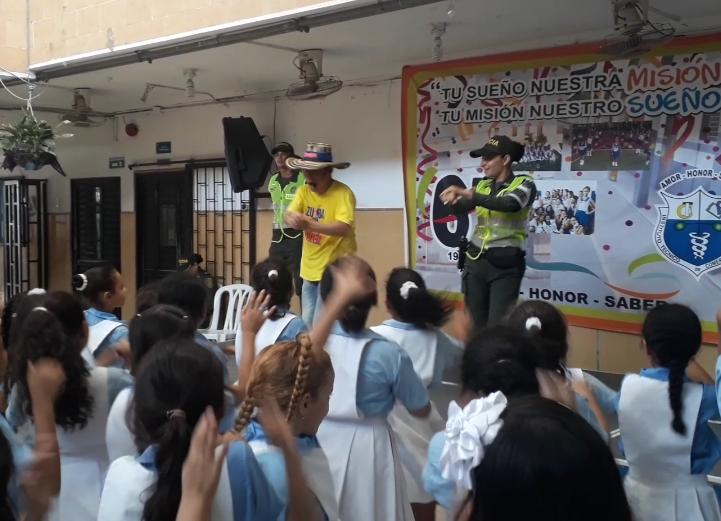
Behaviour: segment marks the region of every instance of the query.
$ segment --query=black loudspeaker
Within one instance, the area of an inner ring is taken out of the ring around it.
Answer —
[[[263,185],[273,160],[266,147],[258,131],[252,118],[245,117],[233,118],[227,117],[222,120],[224,130],[225,156],[228,168],[231,185],[234,192],[240,192],[249,189],[257,189]]]

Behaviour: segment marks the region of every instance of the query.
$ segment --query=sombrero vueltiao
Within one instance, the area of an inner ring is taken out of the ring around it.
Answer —
[[[332,156],[332,150],[331,145],[322,143],[308,143],[302,158],[298,158],[290,157],[286,160],[286,164],[289,168],[297,170],[320,170],[328,167],[340,169],[344,169],[350,166],[350,162],[334,162]]]

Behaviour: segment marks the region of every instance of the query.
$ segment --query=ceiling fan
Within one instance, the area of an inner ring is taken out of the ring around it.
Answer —
[[[682,19],[676,15],[655,8],[649,4],[649,0],[612,0],[612,5],[614,25],[614,34],[608,37],[600,44],[599,51],[605,54],[622,57],[627,57],[647,53],[669,41],[676,33],[676,28],[673,24],[653,21],[649,18],[649,11],[680,24]]]
[[[289,99],[298,100],[303,100],[319,98],[327,96],[341,89],[343,85],[342,81],[335,77],[323,75],[322,68],[323,52],[321,49],[301,50],[293,60],[293,65],[298,69],[299,73],[300,81],[290,84],[287,89],[286,95]]]
[[[84,128],[101,126],[106,123],[107,114],[101,112],[97,112],[92,109],[90,105],[90,89],[86,88],[75,88],[73,94],[73,101],[72,110],[60,114],[59,119],[74,127],[79,127]]]

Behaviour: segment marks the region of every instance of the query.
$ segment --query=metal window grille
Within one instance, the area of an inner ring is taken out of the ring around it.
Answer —
[[[46,190],[47,182],[43,180],[28,181],[24,180],[8,180],[3,183],[3,205],[4,265],[5,276],[4,287],[4,298],[8,299],[19,293],[37,287],[47,287],[48,280],[47,263],[48,242],[47,231],[47,213]]]
[[[255,232],[254,195],[250,190],[237,193],[232,192],[228,170],[224,165],[212,164],[193,166],[193,250],[203,257],[206,271],[216,277],[217,282],[220,286],[236,283],[248,283],[250,268],[255,261]]]

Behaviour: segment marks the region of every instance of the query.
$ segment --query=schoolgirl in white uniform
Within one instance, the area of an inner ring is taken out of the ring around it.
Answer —
[[[231,385],[235,380],[235,371],[227,354],[218,344],[206,338],[198,329],[205,320],[208,308],[209,298],[207,288],[200,278],[185,272],[171,273],[159,282],[158,289],[158,303],[178,307],[188,316],[196,329],[194,337],[196,343],[210,351],[221,363],[223,367],[223,377],[226,385]],[[237,405],[235,396],[230,392],[226,392],[226,416],[219,421],[219,428],[221,433],[227,432],[232,426],[234,418],[234,409]]]
[[[195,331],[194,324],[184,312],[175,306],[160,304],[150,308],[135,316],[130,323],[129,340],[132,357],[131,374],[135,374],[136,370],[143,358],[155,344],[163,340],[172,339],[193,339]],[[106,441],[109,458],[111,462],[124,455],[137,456],[137,448],[131,430],[130,406],[133,393],[133,387],[128,387],[119,393],[111,408],[106,425]]]
[[[12,426],[4,416],[0,416],[0,519],[11,521],[18,519],[43,519],[50,500],[58,494],[60,489],[60,468],[55,411],[55,402],[65,384],[65,375],[62,365],[58,360],[45,357],[40,359],[27,360],[25,368],[17,364],[11,371],[22,383],[18,385],[29,392],[29,415],[34,436],[33,446],[26,444],[18,438]],[[8,303],[9,310],[3,311],[2,334],[2,344],[0,348],[0,380],[6,381],[9,349],[26,349],[32,352],[46,352],[52,344],[61,345],[65,340],[55,317],[42,307],[33,308],[24,319],[19,332],[13,331],[14,340],[19,342],[19,346],[10,346],[10,332],[16,303],[20,303],[27,295],[19,294]]]
[[[339,515],[328,461],[316,437],[316,432],[328,409],[328,403],[333,386],[333,369],[327,353],[313,349],[310,337],[303,333],[297,340],[279,342],[262,351],[253,364],[245,400],[239,411],[235,427],[237,432],[243,432],[243,436],[252,449],[264,473],[284,505],[288,500],[286,466],[281,451],[270,442],[262,425],[252,416],[255,409],[262,399],[269,398],[275,399],[288,420],[301,459],[305,477],[316,501],[317,508],[312,520],[339,521]]]
[[[542,368],[556,373],[573,385],[576,411],[594,427],[604,439],[608,439],[608,431],[606,417],[615,415],[617,411],[618,392],[612,390],[593,376],[579,369],[566,367],[566,360],[568,352],[568,327],[564,315],[554,306],[544,301],[536,300],[527,300],[516,305],[510,312],[506,319],[507,324],[520,331],[525,331],[534,341],[534,345],[538,351],[539,363]]]
[[[269,307],[275,307],[275,311],[263,324],[255,337],[255,351],[258,355],[264,348],[277,342],[295,340],[298,335],[307,329],[302,319],[289,311],[290,303],[293,293],[293,281],[291,273],[283,262],[271,257],[257,264],[253,269],[251,275],[251,280],[254,291],[259,294],[262,290],[270,296]],[[241,330],[235,337],[235,348],[236,362],[239,366],[243,347],[243,335]]]
[[[619,409],[619,424],[624,452],[629,465],[629,472],[625,480],[625,489],[636,521],[716,521],[721,519],[717,495],[705,479],[721,457],[721,443],[715,436],[708,425],[708,420],[719,420],[719,413],[713,386],[689,382],[684,373],[689,362],[699,350],[702,338],[701,322],[692,310],[680,304],[667,304],[650,310],[645,319],[642,330],[645,348],[651,367],[624,378],[620,392]]]
[[[116,353],[116,349],[126,347],[128,334],[128,329],[126,324],[118,319],[113,313],[115,309],[124,306],[127,289],[119,272],[113,266],[94,267],[82,274],[73,276],[72,285],[76,292],[83,296],[90,306],[85,312],[85,318],[89,327],[88,344],[83,352],[83,356],[91,367],[95,365],[122,367],[123,363]]]
[[[408,268],[395,268],[390,274],[386,284],[386,306],[392,318],[370,329],[396,343],[411,357],[414,369],[428,390],[440,384],[446,371],[459,366],[463,346],[438,329],[447,321],[451,310],[436,297],[427,291],[424,281],[418,273]],[[423,489],[421,474],[427,458],[428,444],[433,434],[443,429],[443,422],[435,407],[427,420],[413,417],[403,406],[396,405],[388,418],[390,425],[399,436],[401,458],[408,495],[413,507],[415,521],[434,520],[435,508],[433,497]]]
[[[19,338],[12,340],[13,346],[18,346],[16,362],[18,368],[26,367],[29,360],[47,357],[59,360],[66,375],[65,386],[55,402],[55,413],[60,454],[61,488],[59,496],[52,507],[48,518],[52,521],[96,521],[101,489],[109,463],[105,440],[105,426],[109,410],[115,398],[120,391],[131,384],[131,377],[121,369],[100,367],[88,368],[80,352],[86,344],[88,327],[80,304],[72,295],[62,292],[55,292],[44,295],[31,295],[18,304],[16,319],[13,323],[12,336],[20,332],[27,316],[39,307],[44,308],[54,319],[47,327],[61,329],[61,337],[65,341],[31,345]],[[22,379],[18,382],[22,396],[28,396]],[[27,410],[30,405],[26,400],[19,405]]]
[[[456,477],[468,494],[459,514],[452,518],[457,521],[496,521],[519,520],[550,521],[633,521],[619,475],[609,448],[589,425],[569,408],[549,399],[534,395],[506,399],[501,392],[474,400],[461,410],[457,408],[449,418],[449,436],[442,450],[443,468]]]
[[[222,417],[224,405],[222,365],[211,353],[189,340],[166,340],[155,346],[143,359],[137,372],[133,405],[134,430],[141,454],[137,457],[123,456],[112,463],[104,486],[98,521],[158,521],[175,519],[181,499],[181,476],[183,464],[188,454],[192,431],[203,414],[212,414],[217,418]],[[246,442],[231,442],[213,502],[211,519],[219,521],[279,520],[284,507],[268,483]],[[298,460],[293,446],[283,445],[284,454],[289,461]],[[297,490],[298,482],[291,482],[291,490]]]
[[[253,416],[256,407],[264,398],[276,400],[288,423],[301,458],[304,475],[314,499],[315,510],[311,515],[311,519],[338,521],[340,517],[328,460],[318,441],[316,434],[320,424],[328,412],[330,395],[333,388],[334,373],[329,354],[323,349],[333,324],[344,313],[349,303],[375,291],[375,283],[367,274],[366,265],[359,261],[348,263],[334,273],[334,291],[319,314],[310,333],[303,333],[293,340],[280,341],[262,350],[256,359],[255,335],[267,321],[265,309],[270,300],[265,298],[264,290],[251,296],[242,313],[241,321],[245,336],[239,374],[239,382],[246,392],[235,426],[252,448],[266,476],[284,503],[289,500],[286,472],[286,463],[279,450],[270,442],[263,426]]]
[[[350,305],[340,320],[333,328],[326,345],[336,376],[328,414],[319,428],[318,435],[321,446],[328,456],[341,518],[346,521],[377,519],[392,520],[410,520],[412,516],[398,451],[398,443],[388,423],[387,417],[398,400],[413,416],[424,418],[430,414],[431,408],[426,387],[414,370],[410,357],[398,345],[367,329],[365,325],[371,307],[377,303],[376,293]],[[325,301],[333,289],[332,269],[349,261],[340,258],[325,271],[320,284],[321,297]],[[366,265],[368,273],[376,280],[370,267]]]
[[[449,416],[452,410],[465,408],[472,400],[500,391],[510,400],[520,396],[539,393],[539,385],[535,373],[538,364],[536,353],[528,348],[528,343],[524,334],[506,326],[495,326],[486,329],[472,336],[463,352],[461,368],[461,393],[456,402],[455,408],[449,405]],[[463,498],[463,489],[453,477],[443,476],[441,465],[441,454],[447,437],[445,431],[441,430],[432,437],[428,450],[428,456],[422,475],[424,490],[433,497],[440,506],[446,510],[448,519],[455,519],[455,514]]]

